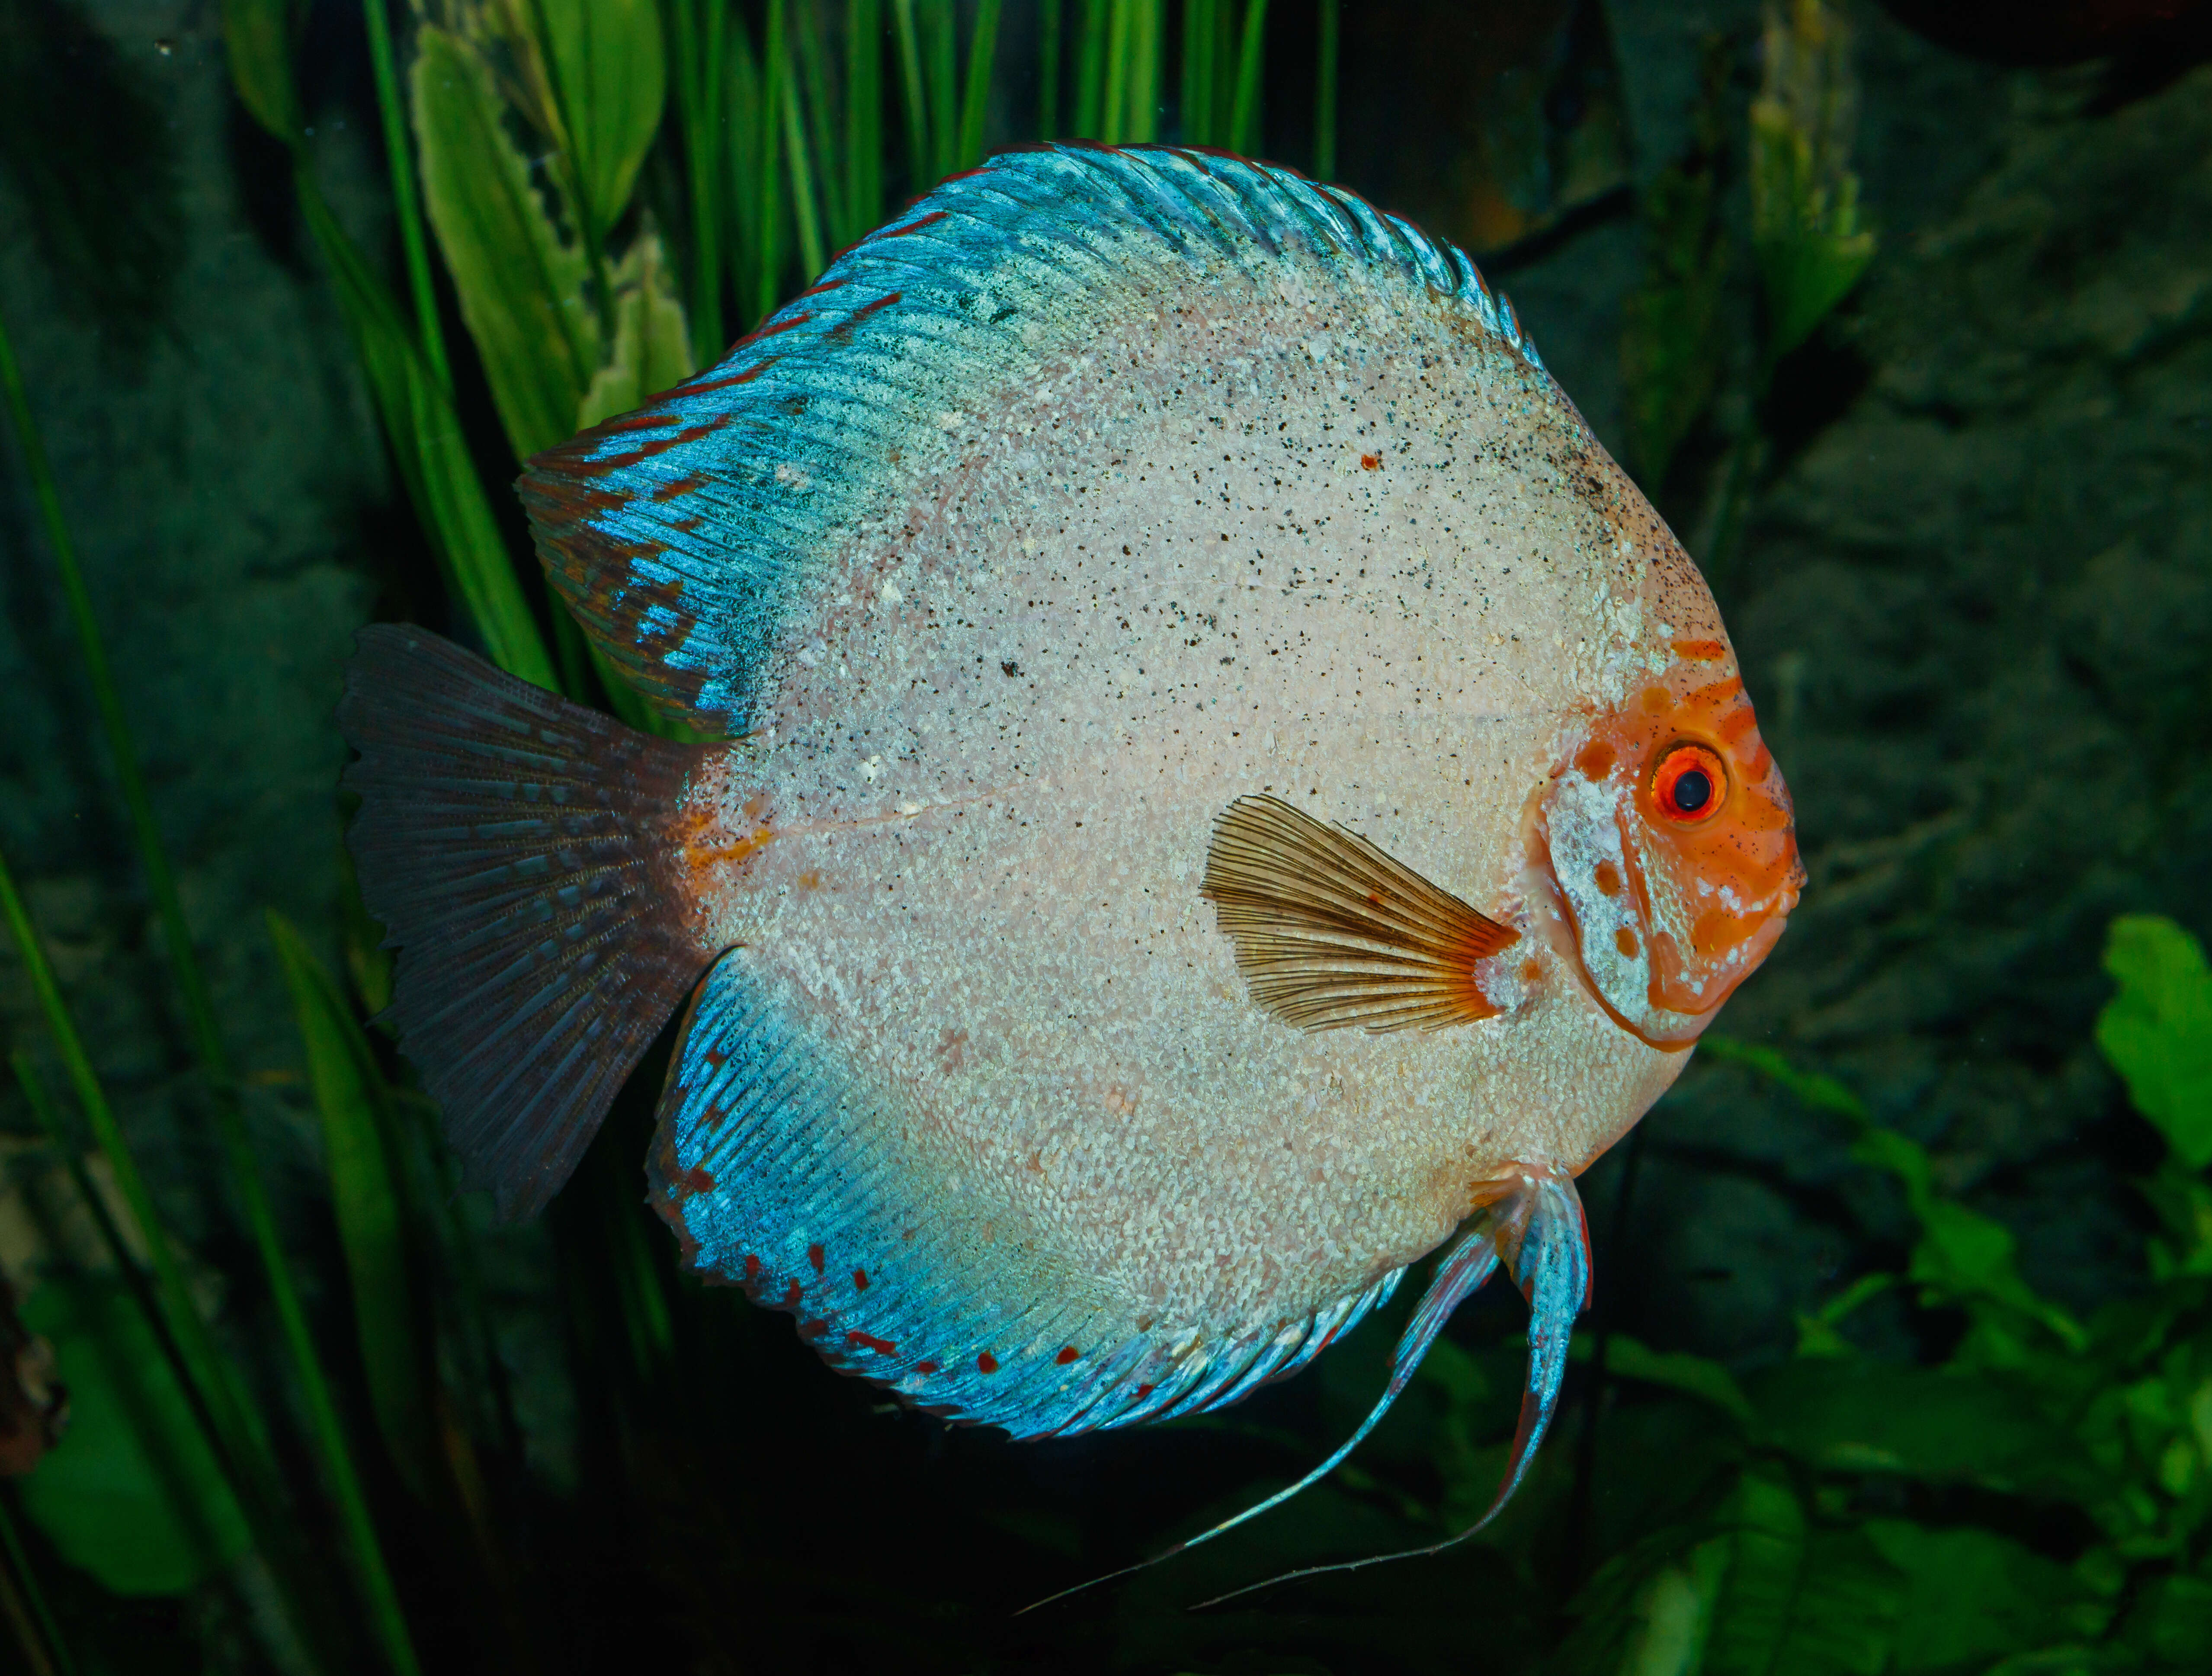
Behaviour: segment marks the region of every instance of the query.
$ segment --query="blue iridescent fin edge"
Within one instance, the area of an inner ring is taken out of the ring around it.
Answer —
[[[1205,258],[1255,270],[1299,261],[1308,272],[1384,277],[1462,307],[1502,346],[1541,369],[1516,315],[1462,252],[1347,193],[1276,167],[1209,152],[1058,144],[1006,154],[937,188],[838,259],[819,282],[695,379],[532,459],[517,484],[548,573],[600,648],[659,710],[708,733],[740,733],[751,725],[777,619],[798,579],[834,537],[891,491],[891,463],[916,458],[957,397],[1011,382],[1036,355],[1030,327],[1072,318],[1149,265]]]
[[[695,992],[682,1026],[648,1163],[649,1201],[677,1234],[685,1264],[710,1280],[739,1285],[755,1303],[793,1315],[800,1333],[833,1366],[884,1387],[911,1405],[958,1424],[1000,1425],[1018,1438],[1071,1436],[1218,1409],[1298,1369],[1392,1294],[1403,1270],[1393,1270],[1309,1313],[1210,1340],[1194,1331],[1164,1328],[1133,1338],[1061,1300],[975,1297],[963,1284],[959,1248],[908,1199],[902,1177],[869,1153],[860,1098],[787,1023],[773,993],[749,973],[743,949],[724,955]]]

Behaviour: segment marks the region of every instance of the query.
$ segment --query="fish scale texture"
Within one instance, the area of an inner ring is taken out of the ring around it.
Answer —
[[[1226,1400],[1304,1362],[1524,1163],[1573,1171],[1627,1128],[1681,1066],[1613,1024],[1528,915],[1527,815],[1575,736],[1674,661],[1673,638],[1719,632],[1695,568],[1596,444],[1464,257],[1342,195],[1251,164],[1173,152],[1056,149],[1014,155],[940,188],[698,380],[536,460],[524,485],[542,552],[588,628],[662,705],[738,738],[710,756],[685,792],[685,829],[708,835],[673,870],[722,959],[696,1009],[663,1106],[653,1191],[697,1267],[792,1314],[824,1355],[927,1406],[1029,1435],[1116,1424]],[[1481,1021],[1386,1035],[1303,1031],[1256,1005],[1201,885],[1217,817],[1250,794],[1345,827],[1520,938]]]
[[[1295,263],[1320,275],[1346,268],[1367,283],[1377,271],[1455,301],[1532,367],[1541,365],[1509,305],[1492,291],[1464,253],[1346,193],[1244,160],[1177,150],[1054,147],[1013,155],[944,184],[911,213],[868,238],[719,365],[645,407],[536,458],[520,483],[543,560],[576,613],[641,692],[696,727],[738,733],[749,727],[778,621],[800,569],[882,493],[883,466],[957,416],[960,404],[1036,358],[1041,325],[1080,316],[1092,299],[1153,287],[1165,295],[1188,284],[1195,264],[1221,264],[1273,282]]]
[[[850,1086],[754,987],[740,961],[726,957],[709,975],[694,1004],[673,1069],[652,1170],[653,1199],[697,1268],[735,1279],[754,1301],[793,1313],[802,1333],[832,1364],[890,1387],[916,1405],[951,1419],[1000,1424],[1018,1436],[1066,1436],[1218,1408],[1296,1371],[1394,1292],[1402,1267],[1292,1320],[1261,1324],[1213,1343],[1187,1331],[1128,1334],[1121,1322],[1074,1304],[1047,1266],[1036,1273],[1033,1295],[978,1296],[927,1233],[927,1211],[870,1139],[865,1093]]]

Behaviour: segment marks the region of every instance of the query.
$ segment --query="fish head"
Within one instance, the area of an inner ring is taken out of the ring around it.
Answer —
[[[1791,800],[1778,767],[1763,741],[1732,652],[1722,640],[1678,642],[1674,661],[1620,703],[1593,713],[1538,798],[1529,852],[1539,893],[1552,903],[1554,936],[1590,993],[1618,1024],[1656,1048],[1684,1047],[1693,1041],[1734,988],[1761,962],[1781,934],[1806,877],[1796,842]]]

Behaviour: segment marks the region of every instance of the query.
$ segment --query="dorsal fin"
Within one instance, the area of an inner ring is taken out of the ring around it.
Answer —
[[[1233,276],[1254,288],[1254,303],[1329,288],[1402,307],[1424,297],[1454,310],[1530,368],[1540,367],[1510,307],[1491,291],[1466,256],[1344,191],[1233,157],[1172,149],[1054,146],[1006,155],[947,182],[840,258],[817,284],[695,379],[532,459],[520,484],[544,563],[601,650],[663,711],[706,732],[738,733],[750,726],[779,615],[810,569],[867,515],[916,490],[916,474],[957,465],[969,417],[1048,358],[1097,340],[1121,310],[1150,313],[1179,288],[1216,290]]]
[[[1517,933],[1483,915],[1352,831],[1323,824],[1272,795],[1251,795],[1232,803],[1217,820],[1200,895],[1216,905],[1218,926],[1235,940],[1237,962],[1256,1003],[1297,1028],[1435,1029],[1493,1016],[1498,1011],[1480,988],[1475,965],[1516,941]]]

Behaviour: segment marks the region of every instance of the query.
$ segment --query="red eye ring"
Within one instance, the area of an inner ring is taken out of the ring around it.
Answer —
[[[1725,799],[1729,781],[1721,759],[1716,752],[1698,744],[1678,743],[1662,751],[1651,779],[1652,798],[1662,816],[1680,824],[1698,824],[1712,817]]]

